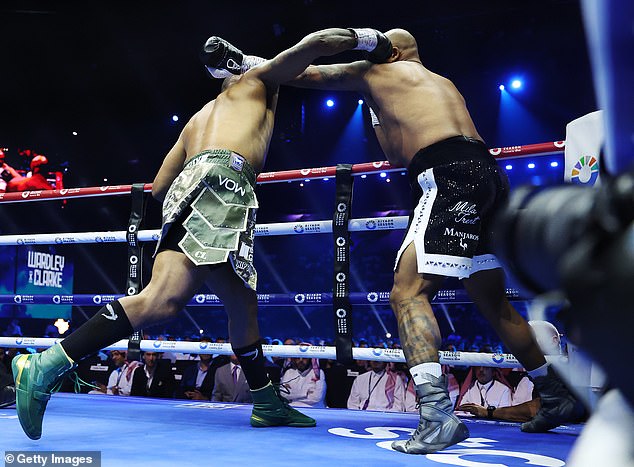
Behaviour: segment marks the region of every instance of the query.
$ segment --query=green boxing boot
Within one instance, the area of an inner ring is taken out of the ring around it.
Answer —
[[[43,416],[52,392],[56,392],[65,375],[77,366],[66,354],[60,344],[57,344],[42,353],[16,356],[12,362],[12,368],[15,381],[17,414],[21,425],[24,431],[29,438],[36,440],[41,437]]]
[[[253,402],[253,408],[250,423],[253,427],[285,426],[296,427],[313,427],[317,425],[314,419],[304,415],[290,406],[287,401],[282,398],[271,383],[266,386],[257,390],[251,390]]]

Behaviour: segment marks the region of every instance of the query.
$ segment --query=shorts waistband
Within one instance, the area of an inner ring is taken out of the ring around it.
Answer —
[[[224,149],[214,149],[212,150],[205,150],[195,156],[184,165],[184,168],[200,163],[205,157],[209,158],[213,158],[214,162],[219,163],[233,169],[238,172],[242,172],[252,186],[256,185],[257,176],[254,170],[245,157],[236,152]]]
[[[458,161],[483,161],[492,164],[497,164],[496,160],[489,152],[485,144],[480,140],[462,135],[450,137],[432,144],[418,151],[413,158],[408,167],[408,172],[415,180],[417,175],[430,168]],[[452,148],[462,148],[462,150],[455,150]]]

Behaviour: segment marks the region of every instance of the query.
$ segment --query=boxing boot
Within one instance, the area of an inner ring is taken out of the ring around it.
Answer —
[[[426,373],[425,378],[430,381],[416,386],[416,392],[419,400],[418,405],[420,417],[418,427],[408,440],[394,441],[391,446],[398,451],[410,454],[426,454],[435,452],[464,440],[469,437],[469,431],[465,424],[453,414],[453,406],[449,397],[447,387],[447,379],[444,374],[438,378]]]
[[[17,415],[24,431],[28,437],[35,440],[41,438],[43,416],[49,399],[52,393],[58,390],[65,375],[74,369],[76,365],[66,354],[59,343],[41,353],[18,355],[12,360],[12,368],[15,381]]]
[[[521,429],[524,432],[538,433],[550,430],[566,422],[577,422],[585,415],[585,408],[568,389],[563,382],[554,371],[550,365],[547,370],[547,375],[534,378],[533,382],[540,396],[541,407],[535,417],[529,421],[522,424]]]
[[[266,386],[260,389],[251,391],[253,402],[253,408],[250,420],[250,424],[255,427],[285,426],[296,427],[312,427],[316,426],[315,420],[309,417],[304,415],[290,406],[286,400],[281,397],[277,389],[269,382]]]

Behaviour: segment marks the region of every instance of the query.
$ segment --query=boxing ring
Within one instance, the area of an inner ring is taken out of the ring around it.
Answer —
[[[330,465],[335,462],[342,466],[374,465],[539,466],[557,467],[563,465],[581,429],[579,425],[562,426],[546,434],[523,434],[516,423],[464,418],[471,433],[470,438],[441,452],[421,456],[401,454],[390,449],[391,441],[408,438],[418,424],[418,413],[391,413],[334,409],[300,409],[317,420],[317,427],[301,429],[285,427],[258,429],[249,426],[250,405],[192,401],[59,393],[52,397],[46,413],[42,439],[32,442],[22,432],[13,408],[0,409],[0,449],[4,451],[100,451],[102,465],[192,465],[299,463],[310,466]],[[337,258],[343,258],[340,271],[335,264],[333,292],[308,291],[282,294],[258,292],[259,306],[302,306],[332,305],[337,338],[335,347],[306,345],[286,346],[263,345],[266,356],[330,359],[346,358],[400,362],[405,361],[402,349],[351,348],[349,325],[351,306],[357,307],[389,303],[389,291],[350,292],[347,282],[346,234],[351,232],[406,229],[408,220],[406,216],[347,219],[346,207],[337,202],[333,220],[265,224],[257,225],[255,236],[296,235],[332,233]],[[157,241],[159,230],[140,230],[133,202],[132,220],[127,231],[6,235],[0,237],[0,245],[40,245],[96,243],[128,243],[128,282],[125,295],[133,295],[139,291],[139,242]],[[0,204],[134,194],[151,191],[150,184],[0,194]],[[199,342],[144,340],[136,336],[120,341],[105,349],[218,354],[232,354],[230,344]],[[0,304],[99,306],[123,296],[119,294],[92,293],[59,295],[0,295]],[[520,367],[513,355],[440,351],[440,364],[494,366],[500,368]],[[339,177],[339,167],[322,167],[260,174],[258,184]],[[491,153],[499,160],[530,155],[543,155],[561,152],[565,143],[559,142],[491,149]],[[61,339],[22,337],[0,337],[0,347],[19,348],[46,348]],[[380,172],[401,171],[384,161],[348,166],[348,177]],[[466,302],[468,298],[463,290],[441,290],[432,302],[437,304]],[[217,297],[211,294],[196,294],[188,306],[222,306]],[[509,299],[521,299],[519,290],[507,289]]]

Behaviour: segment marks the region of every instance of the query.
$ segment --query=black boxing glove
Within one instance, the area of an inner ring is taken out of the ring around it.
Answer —
[[[392,51],[392,45],[390,40],[386,35],[379,31],[371,28],[347,28],[354,33],[357,40],[357,46],[352,50],[363,50],[368,52],[366,58],[373,63],[385,63],[391,55]]]
[[[212,36],[206,42],[200,53],[200,60],[206,68],[210,75],[216,78],[224,78],[243,73],[254,66],[266,60],[263,58],[247,55],[227,41],[217,36]]]

